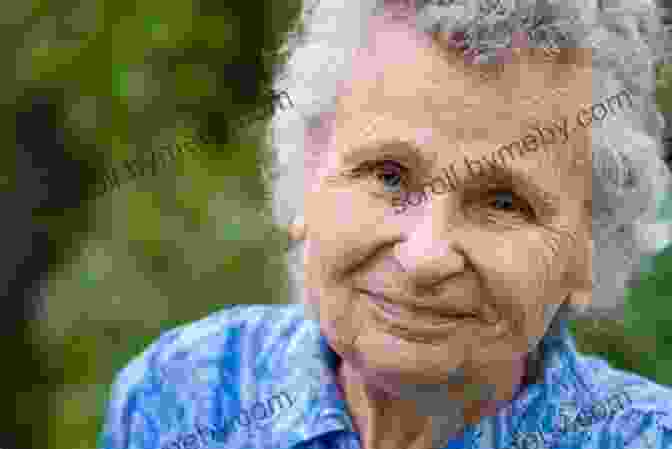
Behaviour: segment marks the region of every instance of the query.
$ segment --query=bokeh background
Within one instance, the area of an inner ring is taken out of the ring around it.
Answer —
[[[275,101],[271,88],[273,73],[287,56],[282,44],[301,28],[296,26],[301,0],[250,0],[243,2],[215,0],[24,0],[5,5],[0,15],[1,45],[7,56],[0,74],[0,113],[5,117],[0,140],[8,150],[0,151],[0,196],[3,200],[0,294],[3,298],[0,320],[4,353],[0,379],[0,448],[95,449],[110,386],[116,373],[164,331],[235,304],[286,303],[287,282],[282,257],[288,239],[270,223],[262,177],[269,157],[261,145],[263,128]],[[642,260],[642,271],[629,290],[626,314],[621,322],[574,322],[573,327],[581,351],[600,354],[617,367],[637,372],[672,386],[672,248],[662,234],[658,250]],[[672,63],[659,66],[658,102],[672,123]],[[659,220],[672,222],[672,198],[661,208]],[[120,180],[117,188],[102,187],[114,171]]]

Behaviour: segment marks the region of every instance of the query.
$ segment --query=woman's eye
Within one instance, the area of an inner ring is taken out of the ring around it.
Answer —
[[[376,177],[382,184],[386,191],[393,193],[398,193],[404,185],[404,168],[395,162],[389,161],[385,161],[373,168]]]
[[[517,197],[513,192],[507,191],[495,191],[492,195],[488,203],[488,205],[498,210],[517,212],[515,211],[529,212],[529,208],[525,202]]]
[[[510,209],[514,206],[514,195],[510,192],[495,192],[492,199],[489,204],[498,209],[503,209],[501,208]]]

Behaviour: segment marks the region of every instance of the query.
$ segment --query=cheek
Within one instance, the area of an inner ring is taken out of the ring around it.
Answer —
[[[534,238],[529,231],[506,231],[498,235],[480,235],[471,246],[473,256],[492,282],[503,285],[502,293],[515,291],[519,294],[524,293],[528,296],[538,292],[552,275],[558,265],[557,259],[553,252],[543,240]]]
[[[309,237],[315,240],[315,247],[310,252],[309,257],[319,255],[320,261],[332,271],[339,271],[352,262],[353,258],[363,257],[362,252],[372,244],[384,230],[385,219],[392,215],[393,209],[389,207],[378,206],[372,199],[366,187],[361,184],[347,180],[333,182],[323,179],[318,191],[313,192],[310,196],[310,207],[308,214],[307,226],[311,233]],[[331,174],[335,179],[337,170],[332,170]]]
[[[324,285],[306,286],[306,306],[315,320],[319,323],[321,331],[331,346],[340,356],[348,359],[352,358],[352,353],[354,346],[354,342],[361,332],[361,321],[364,314],[361,304],[357,304],[352,293],[344,289],[324,288]]]
[[[554,251],[552,245],[546,239],[539,235],[535,237],[528,231],[519,233],[513,232],[506,237],[493,236],[491,238],[481,235],[468,250],[474,263],[481,275],[490,296],[489,300],[493,305],[508,322],[512,332],[520,338],[533,337],[544,330],[541,329],[557,309],[558,305],[562,300],[560,287],[563,274],[562,252]]]
[[[317,292],[322,282],[321,277],[320,262],[322,258],[319,249],[320,243],[313,238],[307,237],[305,241],[303,260],[305,265],[306,283],[311,289],[313,296],[307,296],[307,300],[317,298]]]
[[[347,357],[352,349],[354,340],[358,337],[361,328],[360,321],[364,315],[364,310],[358,308],[363,305],[357,303],[357,296],[347,285],[342,282],[341,273],[343,261],[347,259],[343,254],[343,246],[348,244],[338,239],[325,239],[325,234],[318,236],[309,236],[306,240],[304,250],[304,259],[306,267],[305,292],[304,299],[306,307],[314,318],[319,322],[321,329],[334,350],[343,357]]]
[[[564,300],[563,282],[566,265],[567,250],[557,250],[554,242],[540,240],[542,242],[530,247],[527,262],[529,273],[530,290],[528,295],[521,295],[522,301],[521,307],[525,308],[524,323],[524,333],[528,340],[528,349],[534,349],[547,330],[553,318]]]

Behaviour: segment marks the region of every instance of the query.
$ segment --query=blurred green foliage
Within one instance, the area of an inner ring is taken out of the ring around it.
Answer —
[[[261,126],[244,118],[253,115],[262,119],[269,117],[274,99],[269,94],[274,70],[285,56],[280,50],[300,6],[300,1],[223,2],[218,0],[177,0],[166,3],[153,0],[65,0],[57,2],[30,0],[6,6],[0,19],[5,37],[1,43],[14,67],[1,72],[3,87],[0,108],[7,129],[0,136],[8,149],[16,146],[14,127],[17,111],[29,111],[38,94],[58,111],[55,125],[63,129],[64,146],[73,159],[81,162],[81,173],[56,175],[80,182],[82,188],[73,190],[71,203],[35,210],[32,219],[45,225],[59,259],[51,262],[43,318],[33,326],[40,342],[38,355],[46,360],[49,423],[36,422],[45,399],[19,392],[16,422],[34,423],[34,447],[94,448],[112,376],[164,330],[204,316],[231,303],[284,302],[285,275],[280,254],[286,242],[264,213],[266,193],[259,175],[265,156],[260,152]],[[191,138],[201,142],[197,151],[185,153],[159,171],[130,179],[116,190],[98,195],[107,170],[129,160],[144,159],[163,146]],[[0,178],[5,191],[20,190],[12,151],[0,152]]]
[[[7,125],[2,142],[13,148],[13,117],[23,98],[39,88],[61,108],[68,150],[91,171],[83,175],[82,205],[76,209],[44,212],[52,240],[60,243],[64,261],[51,271],[47,285],[45,315],[34,326],[51,373],[49,406],[50,418],[44,438],[53,449],[94,449],[113,376],[162,332],[232,304],[282,303],[286,301],[286,274],[281,255],[286,239],[271,223],[265,211],[266,193],[259,175],[267,160],[260,148],[263,123],[241,123],[240,118],[261,110],[267,119],[273,99],[269,95],[273,73],[287,55],[280,48],[300,8],[300,0],[232,2],[217,0],[64,0],[57,2],[27,0],[7,5],[1,19],[6,37],[2,41],[16,69],[0,72],[4,85],[0,105]],[[602,355],[616,365],[672,385],[672,331],[664,325],[672,318],[672,286],[663,279],[672,266],[672,255],[668,249],[656,257],[654,271],[630,292],[625,323],[613,324],[574,323],[580,349]],[[95,194],[107,168],[197,135],[206,136],[198,151],[185,154],[152,176],[138,177],[105,194]],[[660,70],[659,103],[672,111],[672,72]],[[0,154],[0,176],[6,189],[15,186],[11,151]],[[33,409],[44,406],[30,398],[16,413],[29,421]]]

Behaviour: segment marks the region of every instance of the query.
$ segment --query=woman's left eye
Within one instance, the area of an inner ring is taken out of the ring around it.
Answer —
[[[500,191],[496,191],[492,193],[492,199],[487,203],[495,209],[506,211],[520,211],[527,212],[529,208],[525,202],[518,197],[515,193],[505,190]]]
[[[509,208],[514,207],[515,198],[512,192],[500,191],[494,193],[494,199],[489,203],[499,209],[504,208],[511,209]]]
[[[391,193],[398,193],[403,186],[404,176],[404,168],[398,163],[391,161],[384,161],[374,167],[374,172],[377,179],[382,183],[385,190]]]

